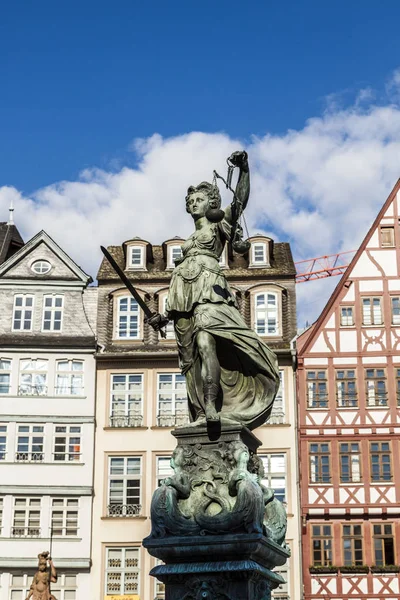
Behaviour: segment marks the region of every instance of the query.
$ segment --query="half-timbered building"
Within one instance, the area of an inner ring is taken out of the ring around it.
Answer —
[[[387,600],[400,598],[399,561],[400,555],[400,215],[400,179],[384,205],[316,323],[297,338],[301,508],[302,517],[304,600]]]

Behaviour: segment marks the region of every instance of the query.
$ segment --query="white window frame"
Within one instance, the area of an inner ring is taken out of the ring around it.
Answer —
[[[166,588],[164,583],[163,583],[155,577],[154,578],[154,593],[155,595],[154,600],[165,600],[165,594]],[[163,565],[165,563],[159,559],[155,559],[155,566]]]
[[[8,432],[8,428],[7,424],[0,424],[0,461],[5,461],[7,458]]]
[[[272,592],[271,596],[271,600],[289,600],[290,598],[289,589],[290,591],[290,565],[288,561],[284,566],[278,567],[274,569],[274,573],[281,575],[285,581],[285,583],[280,585],[275,589]]]
[[[61,294],[45,294],[43,298],[42,332],[45,333],[54,332],[59,333],[62,331],[64,308],[64,296]],[[47,300],[51,299],[51,305],[46,305]],[[49,328],[45,327],[45,323],[49,323]],[[57,305],[57,304],[61,299],[61,304]]]
[[[51,263],[47,260],[43,259],[38,259],[40,260],[35,260],[31,265],[31,271],[37,275],[44,275],[50,272],[52,268],[52,267]],[[39,270],[35,270],[35,266],[39,266]],[[45,270],[43,270],[43,266],[46,266]]]
[[[77,537],[79,530],[79,497],[68,497],[66,498],[51,498],[51,531],[54,537]],[[59,515],[57,519],[55,518],[55,514]],[[57,526],[55,526],[55,522],[57,522]]]
[[[269,290],[263,290],[254,294],[254,328],[257,334],[263,337],[270,337],[279,336],[281,328],[280,319],[280,296],[278,292]],[[275,322],[275,327],[273,332],[268,331],[270,327],[269,321]],[[275,307],[270,306],[269,297],[274,298],[275,300]],[[264,301],[263,306],[258,305],[258,299],[264,296]]]
[[[280,385],[276,396],[273,405],[271,415],[267,423],[270,425],[281,424],[285,423],[286,419],[285,392],[285,372],[283,369],[279,369]]]
[[[18,423],[16,430],[16,445],[15,462],[29,462],[40,463],[44,462],[45,456],[45,428],[43,424],[38,424]],[[26,438],[27,438],[27,441],[19,441]],[[20,448],[27,446],[26,450]],[[42,449],[37,449],[38,447]]]
[[[391,247],[395,247],[395,233],[394,226],[392,225],[388,225],[386,226],[384,225],[380,227],[380,238],[381,246],[382,248]],[[387,234],[389,235],[384,235]]]
[[[108,456],[108,516],[120,517],[140,516],[142,508],[143,484],[143,463],[142,456],[135,455],[127,456],[122,454],[117,456]],[[139,502],[133,503],[128,501],[128,490],[138,490],[137,497]],[[112,481],[116,482],[120,480],[120,487],[114,485],[114,497],[120,497],[121,502],[115,502],[112,493]],[[117,461],[122,461],[123,473],[112,472],[114,462],[114,468],[118,470]],[[130,460],[133,466],[136,462],[136,469],[140,472],[128,473],[128,469]],[[138,485],[132,485],[128,488],[128,481],[133,481],[138,482]]]
[[[372,297],[361,296],[362,320],[362,326],[372,326],[383,325],[382,297],[378,296]],[[365,302],[369,301],[369,305]]]
[[[219,266],[224,269],[225,269],[229,268],[228,259],[228,247],[226,243],[222,251],[221,255],[219,259]]]
[[[156,458],[156,489],[160,486],[163,480],[174,475],[174,471],[171,465],[171,455],[157,455]]]
[[[78,589],[77,580],[77,575],[73,574],[58,574],[58,578],[56,583],[52,583],[51,587],[51,591],[55,596],[58,600],[76,600],[77,596],[76,594]],[[73,599],[72,598],[70,592],[75,592]],[[70,582],[70,580],[74,580],[74,583]],[[69,591],[67,599],[67,593]]]
[[[21,331],[25,332],[33,330],[34,306],[35,302],[35,296],[31,294],[16,294],[14,297],[14,301],[12,323],[12,332]],[[22,299],[22,303],[21,306],[17,306],[17,299]],[[27,299],[32,301],[31,307],[26,305]],[[17,311],[21,313],[20,318],[16,319],[16,315]],[[20,321],[20,327],[15,327],[15,322]],[[29,327],[25,327],[25,323],[29,323]],[[29,312],[30,316],[26,317]]]
[[[117,320],[116,325],[117,335],[117,339],[126,340],[139,340],[141,335],[141,311],[139,305],[133,297],[129,296],[119,296],[116,298],[117,306]],[[127,301],[127,310],[121,310],[121,301]],[[121,328],[121,318],[126,317],[126,328]],[[135,315],[137,324],[136,329],[132,324],[131,320],[133,317],[133,324]],[[126,336],[121,335],[121,330],[126,329]],[[130,335],[132,331],[137,333],[134,335]]]
[[[56,463],[77,463],[81,462],[82,452],[82,426],[73,424],[54,424],[53,435],[53,446],[52,461]]]
[[[354,326],[355,322],[354,321],[354,307],[353,305],[349,306],[342,306],[344,305],[340,306],[340,325],[343,327],[349,327]],[[351,314],[343,314],[344,312],[345,310],[346,312],[351,311]]]
[[[9,395],[11,390],[11,385],[12,363],[12,359],[4,357],[0,357],[0,395]],[[5,391],[1,388],[7,388],[7,391]],[[2,382],[3,377],[6,379]],[[8,377],[8,383],[6,382]]]
[[[265,242],[255,241],[251,243],[251,266],[255,267],[258,266],[264,266],[268,265],[267,243]],[[260,249],[262,249],[262,256],[260,261],[257,256]]]
[[[257,456],[262,460],[264,468],[264,477],[262,480],[262,484],[277,491],[283,488],[281,487],[274,486],[274,481],[283,480],[284,482],[284,490],[283,501],[281,498],[281,492],[274,496],[286,506],[288,493],[287,484],[288,480],[287,465],[287,457],[286,452],[262,452]],[[283,470],[276,469],[272,469],[274,460],[279,462],[283,460]]]
[[[105,591],[106,597],[121,597],[133,595],[139,597],[140,589],[140,570],[141,562],[140,558],[141,549],[137,546],[120,546],[116,547],[106,547]],[[126,559],[127,551],[135,550],[136,558]],[[121,558],[110,558],[110,553],[115,553],[120,550]],[[109,586],[108,578],[111,573],[110,580],[112,586]],[[129,559],[133,563],[130,565],[126,564]],[[120,575],[119,579],[116,575]]]
[[[392,321],[391,321],[393,325],[400,325],[400,296],[391,296],[391,311]],[[394,305],[397,304],[397,306]]]
[[[188,423],[188,408],[186,384],[185,376],[180,373],[174,372],[161,372],[157,374],[157,425],[167,427],[171,427],[177,425],[182,425]],[[171,388],[161,388],[162,380],[165,379],[165,384],[167,376],[171,381]],[[163,404],[170,404],[170,410],[161,410]],[[170,396],[170,402],[166,399],[162,400],[163,396]],[[184,387],[178,387],[178,383],[185,383]],[[183,388],[186,402],[180,399],[183,397]]]
[[[110,427],[140,427],[143,422],[144,384],[144,373],[112,373],[110,377]],[[117,385],[124,385],[118,389]],[[116,397],[119,397],[118,401],[114,401]],[[131,388],[132,384],[135,387]]]
[[[129,269],[143,269],[145,268],[144,259],[144,253],[145,249],[144,246],[134,245],[130,246],[129,247]],[[133,256],[137,251],[140,255],[140,257],[139,262],[133,264]]]
[[[166,334],[166,338],[162,338],[160,337],[161,340],[165,339],[170,340],[176,340],[174,325],[173,321],[169,321],[164,330]],[[166,312],[166,305],[168,297],[168,294],[164,294],[162,297],[162,311],[161,311],[164,315]]]
[[[167,269],[171,269],[175,268],[175,259],[181,258],[182,256],[182,244],[172,244],[167,246]],[[179,253],[179,256],[174,256],[174,252],[175,254],[178,249]]]
[[[84,365],[85,361],[82,359],[60,359],[56,361],[55,388],[55,395],[62,396],[83,396],[84,392]],[[59,382],[63,377],[68,386],[63,385],[59,385]],[[68,368],[64,370],[60,370],[59,366],[65,364]],[[77,367],[81,365],[80,369],[73,367]]]
[[[49,363],[48,359],[36,358],[26,358],[20,359],[19,368],[19,386],[18,395],[27,396],[44,396],[48,394],[48,369]],[[30,382],[28,381],[23,382],[23,376],[27,376],[30,375]],[[27,369],[22,367],[26,362],[27,366],[32,365],[33,368]],[[38,368],[38,364],[42,364],[44,368]]]
[[[42,509],[41,498],[22,497],[14,497],[12,519],[11,538],[24,538],[28,537],[37,538],[41,538],[41,513]],[[21,517],[18,521],[25,523],[22,525],[16,525],[16,513],[24,513],[23,518]],[[31,518],[34,513],[35,517]],[[38,517],[35,515],[39,513]]]

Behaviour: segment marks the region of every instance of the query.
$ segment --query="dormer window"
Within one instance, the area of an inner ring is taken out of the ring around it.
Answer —
[[[253,242],[251,248],[251,262],[252,266],[263,266],[268,264],[267,257],[267,244],[263,242]]]
[[[129,249],[129,262],[128,264],[129,268],[140,269],[144,268],[144,246],[130,246]]]
[[[168,248],[168,260],[167,262],[168,268],[174,268],[175,266],[175,260],[176,260],[182,257],[182,249],[181,245],[169,245]]]

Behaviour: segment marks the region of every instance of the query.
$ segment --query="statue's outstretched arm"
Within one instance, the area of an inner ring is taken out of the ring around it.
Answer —
[[[250,191],[250,175],[247,152],[243,151],[239,151],[232,153],[228,160],[230,163],[240,168],[238,180],[237,182],[233,200],[230,206],[225,209],[225,219],[234,225],[238,220],[242,211],[246,208],[249,199]]]

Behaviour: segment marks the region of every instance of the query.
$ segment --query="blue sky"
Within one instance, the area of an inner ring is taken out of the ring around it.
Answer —
[[[254,1],[152,2],[71,0],[67,2],[27,1],[3,2],[0,11],[0,220],[6,219],[9,201],[14,200],[16,221],[26,240],[43,228],[95,278],[100,258],[99,245],[117,243],[139,234],[157,244],[174,235],[189,235],[192,225],[182,206],[187,186],[211,177],[213,167],[224,172],[226,155],[243,146],[249,151],[253,173],[253,188],[247,218],[251,232],[261,231],[279,241],[290,241],[297,260],[354,248],[359,243],[400,174],[400,58],[398,47],[399,2],[389,0],[382,4],[375,1]],[[336,280],[298,285],[300,325],[317,316]]]

